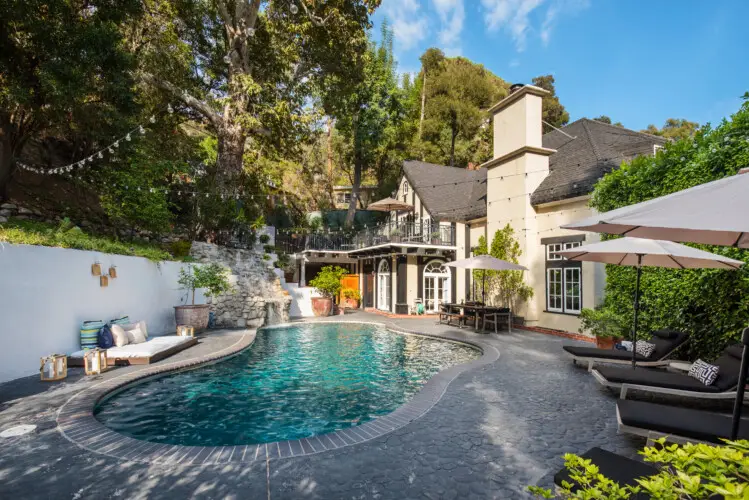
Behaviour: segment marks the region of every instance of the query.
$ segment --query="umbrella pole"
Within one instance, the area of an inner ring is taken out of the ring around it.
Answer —
[[[485,306],[486,306],[485,291],[485,275],[486,271],[482,271],[482,301],[484,305]]]
[[[639,300],[641,275],[642,269],[641,265],[642,259],[642,255],[638,255],[638,261],[636,281],[636,291],[634,301],[634,317],[632,335],[633,346],[632,355],[632,368],[635,369],[636,365],[637,330],[638,326]]]
[[[746,381],[747,373],[749,370],[749,328],[745,328],[742,335],[743,351],[736,396],[733,412],[731,435],[731,440],[736,440],[740,424]]]

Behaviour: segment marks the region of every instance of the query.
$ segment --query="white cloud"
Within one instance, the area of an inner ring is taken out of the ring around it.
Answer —
[[[516,58],[510,61],[509,66],[510,68],[514,68],[520,66],[520,60]]]
[[[433,4],[441,23],[441,28],[438,34],[438,38],[441,45],[449,47],[444,50],[460,51],[459,41],[460,41],[465,19],[465,12],[463,0],[432,0]]]
[[[382,5],[382,9],[391,23],[397,48],[401,50],[409,50],[425,39],[428,33],[428,25],[426,16],[423,11],[419,0],[385,0]]]
[[[496,32],[502,29],[507,30],[515,43],[517,51],[521,52],[525,49],[528,35],[535,31],[539,31],[539,37],[544,45],[548,44],[551,38],[552,31],[557,21],[560,16],[573,14],[589,6],[589,0],[480,0],[485,11],[485,22],[488,30]],[[544,4],[548,5],[541,27],[537,28],[532,27],[531,15],[535,10],[541,8]]]
[[[445,47],[442,49],[444,53],[447,57],[454,57],[461,56],[462,54],[462,47],[458,46],[453,46],[455,47]]]

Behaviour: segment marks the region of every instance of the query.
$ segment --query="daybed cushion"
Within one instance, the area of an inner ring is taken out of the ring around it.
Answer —
[[[632,400],[617,400],[617,407],[622,424],[628,426],[710,442],[721,443],[720,438],[730,438],[732,419],[731,415],[671,406]],[[738,435],[738,439],[749,439],[749,419],[742,418]]]
[[[144,343],[136,344],[130,344],[120,347],[114,347],[107,350],[107,355],[109,359],[146,358],[151,357],[159,353],[184,343],[193,342],[193,337],[171,335],[169,336],[153,337]],[[69,356],[73,358],[83,358],[83,351],[77,351]]]
[[[638,484],[635,480],[639,478],[650,476],[657,474],[660,471],[652,464],[624,457],[597,447],[590,449],[580,457],[591,460],[594,465],[598,466],[600,473],[616,482],[621,486],[630,485],[635,486]],[[554,483],[561,487],[564,480],[574,484],[566,468],[559,471],[554,477]],[[649,497],[642,493],[631,497],[637,499]],[[576,484],[571,490],[576,491],[579,489]]]
[[[700,392],[713,393],[722,392],[717,386],[713,385],[707,386],[696,379],[686,374],[670,372],[664,370],[641,368],[633,369],[630,367],[598,366],[594,369],[608,381],[612,383],[623,384],[623,383],[636,385],[651,386],[673,389]]]

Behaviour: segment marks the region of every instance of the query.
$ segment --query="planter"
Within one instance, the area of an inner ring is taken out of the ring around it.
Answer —
[[[313,312],[314,312],[315,316],[329,316],[332,310],[333,306],[333,301],[329,298],[316,297],[311,299]]]
[[[613,349],[615,344],[619,341],[619,339],[608,337],[596,337],[596,346],[601,349]]]
[[[351,309],[357,309],[359,306],[358,301],[354,299],[348,299],[344,298],[342,304],[342,308]]]
[[[174,306],[176,325],[184,325],[193,327],[197,331],[201,331],[206,329],[208,325],[209,319],[210,306],[206,304],[199,305],[194,305]]]

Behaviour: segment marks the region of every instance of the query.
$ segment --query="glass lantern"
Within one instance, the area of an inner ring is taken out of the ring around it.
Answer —
[[[42,381],[55,381],[64,379],[67,375],[67,356],[65,355],[53,354],[40,359],[40,376]]]
[[[177,335],[180,336],[187,336],[194,337],[194,327],[186,325],[178,325],[177,328]]]
[[[84,369],[86,375],[99,375],[107,369],[107,352],[105,349],[96,348],[85,351],[84,356]]]

